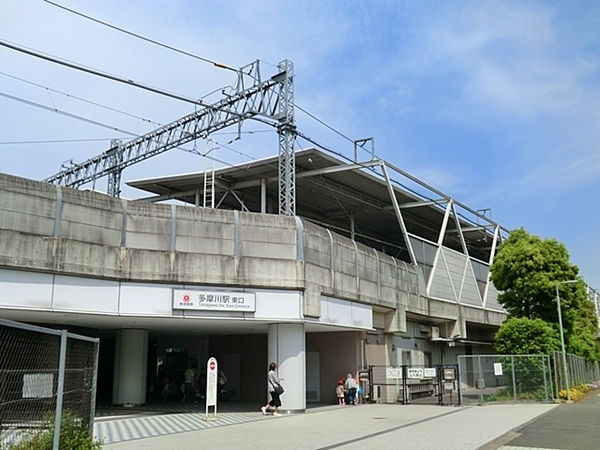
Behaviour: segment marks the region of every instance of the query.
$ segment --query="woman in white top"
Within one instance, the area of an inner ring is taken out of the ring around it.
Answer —
[[[273,362],[269,365],[268,380],[268,391],[271,397],[271,401],[261,408],[263,415],[266,415],[267,410],[272,407],[274,410],[274,416],[277,417],[282,416],[279,412],[279,408],[281,405],[280,395],[277,391],[276,387],[280,386],[280,382],[283,381],[283,378],[279,378],[276,373],[277,364]]]

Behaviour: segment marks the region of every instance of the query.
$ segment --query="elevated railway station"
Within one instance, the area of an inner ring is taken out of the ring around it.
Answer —
[[[335,402],[332,386],[342,376],[372,365],[431,365],[456,362],[457,354],[490,352],[493,335],[506,316],[488,279],[488,267],[505,230],[485,216],[422,184],[376,158],[363,162],[346,161],[313,148],[296,152],[296,216],[272,214],[277,211],[277,157],[210,171],[128,182],[145,193],[141,199],[129,200],[1,174],[0,279],[3,318],[69,329],[101,338],[98,401],[119,404],[142,404],[151,400],[150,386],[163,368],[178,382],[187,367],[217,356],[227,374],[231,401],[262,402],[266,392],[265,369],[270,361],[278,361],[287,385],[285,409],[303,412],[308,402]],[[211,206],[203,206],[210,188]],[[204,183],[214,179],[214,187]]]

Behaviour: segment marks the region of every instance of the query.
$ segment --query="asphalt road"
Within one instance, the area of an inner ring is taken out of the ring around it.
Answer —
[[[518,437],[504,444],[510,446],[549,449],[576,450],[598,450],[600,446],[600,395],[597,390],[592,395],[584,400],[571,404],[563,404],[531,422],[514,430]]]

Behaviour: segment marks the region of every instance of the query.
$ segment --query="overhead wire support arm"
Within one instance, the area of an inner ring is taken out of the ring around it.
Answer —
[[[211,133],[248,119],[257,120],[280,130],[282,125],[288,125],[289,119],[281,121],[282,116],[281,105],[289,101],[286,87],[287,73],[281,73],[289,67],[284,64],[279,66],[280,72],[265,80],[261,80],[258,61],[243,68],[246,72],[238,71],[238,82],[234,93],[227,94],[221,101],[208,105],[198,101],[200,108],[195,112],[132,140],[121,144],[117,148],[112,144],[110,149],[97,156],[68,168],[44,180],[50,183],[73,187],[77,187],[110,174],[113,178],[111,195],[118,196],[119,188],[114,182],[120,178],[115,174],[127,167],[197,139],[205,137]],[[247,77],[249,87],[243,88]]]

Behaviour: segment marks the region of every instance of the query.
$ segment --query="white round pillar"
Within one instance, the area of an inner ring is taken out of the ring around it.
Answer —
[[[148,331],[137,329],[122,329],[117,331],[116,335],[112,403],[115,404],[128,404],[137,405],[144,404],[146,400],[147,367],[148,349]]]
[[[281,412],[304,412],[306,408],[306,389],[305,332],[304,324],[270,324],[268,328],[268,363],[276,362],[278,366],[277,372],[279,377],[284,379],[281,384],[286,390],[281,397],[282,405]]]

